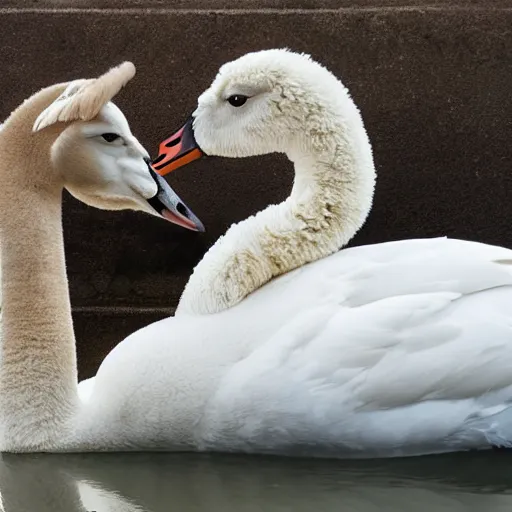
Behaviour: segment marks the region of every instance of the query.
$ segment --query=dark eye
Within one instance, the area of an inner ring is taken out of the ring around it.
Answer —
[[[231,95],[227,100],[231,105],[235,107],[239,107],[245,104],[248,98],[247,96],[241,95]]]
[[[113,133],[105,133],[101,135],[103,139],[107,142],[111,143],[120,138],[121,137],[117,134]]]

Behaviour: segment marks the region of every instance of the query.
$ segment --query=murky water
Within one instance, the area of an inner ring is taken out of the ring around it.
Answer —
[[[0,487],[3,510],[7,512],[193,512],[197,511],[226,512],[300,512],[311,511],[412,512],[463,511],[508,512],[512,510],[512,455],[509,451],[382,461],[336,461],[211,455],[171,454],[139,454],[4,456],[0,462]]]

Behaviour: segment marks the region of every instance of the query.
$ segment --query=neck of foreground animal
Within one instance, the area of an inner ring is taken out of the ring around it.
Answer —
[[[256,215],[231,227],[208,252],[196,267],[182,295],[177,313],[207,314],[219,312],[235,305],[248,295],[275,277],[308,263],[330,255],[346,245],[364,223],[371,208],[375,183],[375,172],[370,144],[360,117],[358,113],[337,130],[327,130],[320,136],[308,137],[306,142],[288,151],[288,156],[295,165],[295,178],[291,194],[282,204],[270,206]]]
[[[67,424],[77,406],[77,378],[75,344],[65,265],[63,236],[61,220],[62,196],[62,185],[52,169],[49,156],[52,134],[49,128],[49,140],[45,142],[45,135],[37,136],[40,146],[24,154],[16,149],[16,137],[25,138],[20,122],[15,130],[4,129],[0,145],[3,156],[3,164],[0,172],[2,183],[0,216],[2,309],[2,334],[0,380],[0,417],[1,447],[7,450],[48,448],[62,440]],[[27,106],[27,134],[35,118],[31,116]]]

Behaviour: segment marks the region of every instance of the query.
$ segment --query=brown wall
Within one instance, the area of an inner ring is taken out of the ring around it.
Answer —
[[[512,120],[512,1],[418,1],[252,0],[131,1],[127,0],[28,0],[24,2],[5,0],[0,5],[1,116],[5,116],[35,90],[55,82],[96,75],[125,59],[133,60],[138,69],[137,77],[116,100],[131,122],[133,131],[154,155],[159,141],[169,135],[193,108],[198,94],[209,85],[219,65],[248,51],[283,46],[310,53],[343,79],[362,111],[373,144],[379,177],[373,213],[353,244],[371,243],[411,237],[447,235],[512,246]],[[206,249],[232,223],[287,195],[292,176],[289,164],[280,156],[241,160],[210,159],[176,172],[169,181],[207,225],[207,235],[192,234],[141,214],[96,212],[67,196],[65,226],[69,276],[76,321],[82,375],[89,375],[105,352],[131,330],[171,312],[193,267]]]

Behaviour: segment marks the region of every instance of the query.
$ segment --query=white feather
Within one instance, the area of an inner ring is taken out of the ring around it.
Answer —
[[[411,455],[491,446],[512,443],[510,399],[512,395],[512,267],[496,261],[512,257],[512,250],[470,242],[443,238],[405,241],[352,248],[276,279],[231,309],[217,315],[177,317],[163,320],[132,335],[110,354],[101,367],[80,421],[84,437],[101,435],[102,442],[133,443],[138,446],[187,446],[199,449],[356,457]]]

